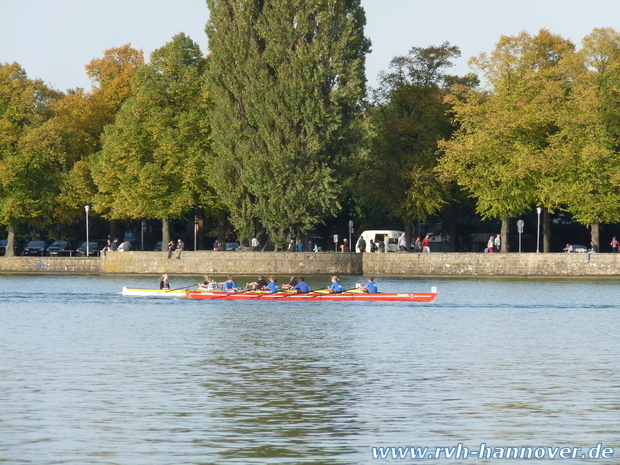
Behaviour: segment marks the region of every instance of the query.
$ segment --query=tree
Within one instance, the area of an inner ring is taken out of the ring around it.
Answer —
[[[8,242],[5,254],[11,257],[14,253],[14,240],[16,227],[23,225],[32,227],[49,222],[52,210],[50,207],[58,188],[57,174],[61,163],[57,156],[57,147],[61,142],[57,134],[47,132],[44,128],[45,123],[53,116],[52,104],[61,94],[47,87],[39,80],[30,80],[19,64],[0,64],[0,174],[0,223],[8,228]]]
[[[63,223],[74,222],[83,215],[83,206],[90,204],[96,193],[96,188],[90,172],[89,158],[101,149],[101,138],[105,126],[114,122],[116,115],[122,104],[131,94],[131,80],[137,71],[144,63],[142,52],[127,45],[106,50],[102,58],[92,60],[86,67],[88,76],[93,80],[93,88],[90,93],[80,89],[72,90],[54,104],[54,117],[47,124],[64,139],[65,163],[61,181],[61,191],[56,200],[54,209],[56,221]]]
[[[93,204],[96,211],[110,219],[164,219],[163,243],[168,243],[168,218],[179,218],[196,206],[207,205],[211,200],[206,177],[210,166],[208,155],[210,144],[208,116],[210,100],[205,84],[204,73],[206,62],[197,44],[183,34],[177,34],[168,44],[152,53],[150,64],[141,67],[132,82],[135,93],[123,103],[113,124],[106,127],[103,139],[103,148],[92,162],[92,175],[99,191]]]
[[[454,128],[451,123],[449,107],[443,100],[452,86],[457,83],[464,85],[477,85],[477,79],[472,75],[462,78],[445,73],[453,64],[451,60],[460,56],[460,50],[446,42],[440,46],[423,48],[413,47],[407,56],[396,56],[390,63],[390,72],[381,74],[380,87],[375,90],[372,104],[368,112],[371,126],[370,151],[362,161],[364,168],[361,172],[359,185],[377,202],[385,206],[389,213],[405,223],[409,237],[416,220],[424,221],[430,216],[438,212],[447,201],[447,186],[439,180],[434,169],[437,163],[437,141],[449,138]]]
[[[359,0],[284,0],[280,1],[248,0],[208,0],[210,19],[206,29],[211,50],[208,75],[214,92],[213,132],[214,146],[220,161],[213,177],[218,194],[230,212],[232,224],[243,234],[252,234],[257,226],[263,225],[274,239],[289,231],[305,232],[338,211],[341,188],[338,181],[353,146],[353,126],[365,88],[365,55],[369,49],[369,42],[364,36],[365,15]]]
[[[575,55],[565,59],[564,64],[570,75],[571,92],[557,112],[559,129],[546,153],[546,158],[555,161],[555,170],[544,188],[561,196],[564,207],[580,224],[591,225],[593,242],[599,245],[598,229],[599,223],[611,223],[620,221],[620,92],[620,35],[614,29],[596,29],[583,39],[583,46]]]
[[[488,90],[457,86],[447,101],[452,104],[456,122],[459,126],[451,140],[439,143],[442,154],[438,169],[444,179],[456,181],[476,199],[478,213],[484,218],[502,218],[502,236],[507,247],[508,219],[526,212],[534,203],[550,210],[558,207],[561,202],[560,196],[547,196],[541,187],[553,166],[544,157],[550,138],[558,131],[556,106],[564,100],[567,82],[565,71],[559,64],[564,57],[574,52],[573,43],[542,29],[536,37],[524,32],[515,37],[502,36],[491,56],[483,54],[470,62],[487,77]],[[545,250],[548,251],[548,234],[545,234]]]

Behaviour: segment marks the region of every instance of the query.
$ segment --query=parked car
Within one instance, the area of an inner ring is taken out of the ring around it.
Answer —
[[[238,251],[240,246],[238,242],[226,242],[226,251]]]
[[[106,240],[96,240],[88,242],[88,256],[98,256],[103,248],[106,246],[107,242]],[[75,251],[77,256],[86,256],[87,242],[83,242]]]
[[[157,241],[154,248],[154,251],[162,251],[162,241]]]
[[[54,241],[47,249],[47,255],[52,256],[71,255],[74,249],[73,244],[67,241]]]
[[[26,256],[35,255],[39,255],[44,256],[47,246],[45,241],[35,240],[29,242],[22,250],[22,255]]]
[[[570,252],[573,253],[585,253],[589,250],[588,247],[587,247],[583,245],[570,245]]]
[[[6,254],[6,247],[8,243],[8,239],[2,239],[4,240],[0,240],[0,255],[3,255],[2,256]],[[14,242],[14,247],[15,255],[21,255],[21,251],[22,249],[20,243],[16,238]]]

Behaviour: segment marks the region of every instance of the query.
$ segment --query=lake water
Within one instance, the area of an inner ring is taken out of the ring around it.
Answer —
[[[157,277],[124,277],[0,275],[0,464],[328,464],[421,463],[410,457],[398,460],[373,458],[373,447],[427,447],[437,458],[422,463],[494,463],[472,455],[462,460],[448,460],[436,447],[496,448],[507,447],[543,447],[549,453],[565,447],[581,447],[576,459],[534,458],[513,463],[584,463],[582,453],[610,448],[613,458],[592,460],[597,463],[620,463],[620,280],[377,279],[380,290],[427,292],[435,285],[440,293],[434,303],[276,302],[209,302],[120,296],[121,287],[155,287]],[[195,283],[199,278],[171,277],[173,288]],[[327,286],[328,278],[310,278],[311,287]],[[344,277],[345,287],[355,287],[360,277]],[[375,456],[392,449],[374,449]]]

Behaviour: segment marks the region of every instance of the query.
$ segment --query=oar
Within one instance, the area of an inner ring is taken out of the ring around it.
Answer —
[[[196,284],[192,285],[190,285],[178,288],[166,290],[166,294],[168,292],[170,292],[183,289],[189,289],[190,287],[194,287],[198,285]]]

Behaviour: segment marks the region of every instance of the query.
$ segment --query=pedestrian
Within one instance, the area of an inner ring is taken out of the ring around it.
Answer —
[[[253,236],[252,240],[251,241],[252,251],[259,251],[260,244],[256,236]]]
[[[361,235],[358,241],[358,245],[357,247],[360,253],[362,253],[366,252],[366,242],[363,237]]]
[[[414,244],[414,251],[417,252],[422,252],[422,241],[420,237],[418,236],[415,241]]]
[[[500,233],[498,233],[495,238],[494,241],[494,251],[499,253],[500,251],[501,253],[501,242]]]
[[[494,253],[494,236],[490,236],[490,238],[487,243],[487,252],[490,253]]]
[[[613,253],[618,253],[619,243],[617,239],[614,235],[610,243],[612,250]]]
[[[181,255],[184,249],[184,242],[180,239],[178,239],[176,247],[176,257],[177,259],[181,259]]]
[[[386,252],[386,254],[389,250],[389,239],[387,233],[384,237],[384,252]]]
[[[398,239],[398,246],[399,252],[406,252],[406,233],[404,232],[402,232]]]
[[[167,258],[170,259],[172,256],[173,252],[175,248],[176,243],[172,240],[167,244],[168,248],[168,254]]]
[[[429,234],[426,234],[426,235],[422,241],[422,252],[429,253],[430,253],[430,245]]]
[[[245,252],[249,251],[249,236],[246,235],[243,239],[242,242],[243,247]]]

